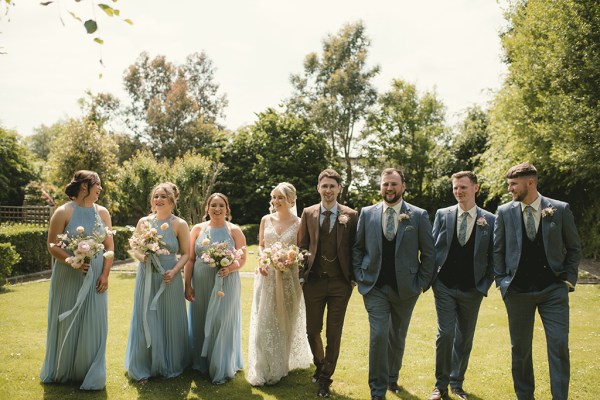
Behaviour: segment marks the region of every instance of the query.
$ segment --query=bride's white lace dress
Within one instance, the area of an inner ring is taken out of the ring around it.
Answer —
[[[299,281],[298,271],[297,267],[289,271],[283,272],[270,269],[267,277],[260,274],[255,275],[252,310],[250,324],[247,379],[252,386],[275,384],[291,370],[301,368],[308,368],[312,360],[311,353],[306,334],[306,313],[302,290]],[[264,235],[265,248],[278,241],[289,244],[297,244],[298,220],[279,236],[276,232],[269,216],[265,222]]]

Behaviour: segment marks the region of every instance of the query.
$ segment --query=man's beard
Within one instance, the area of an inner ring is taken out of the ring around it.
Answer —
[[[393,198],[391,200],[387,200],[387,198],[388,194],[385,194],[382,196],[384,201],[390,204],[393,204],[397,202],[401,199],[401,195],[397,194],[395,194]]]

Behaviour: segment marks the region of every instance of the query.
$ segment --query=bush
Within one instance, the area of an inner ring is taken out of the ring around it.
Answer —
[[[122,260],[126,259],[130,257],[127,251],[130,249],[128,241],[131,235],[129,228],[123,227],[112,227],[116,232],[113,237],[114,241],[114,249],[115,255],[114,260]]]
[[[19,262],[20,257],[15,248],[12,244],[8,243],[0,243],[0,286],[3,286],[5,284],[7,277],[9,277],[11,273],[13,266]]]
[[[47,248],[47,228],[43,226],[23,224],[15,224],[13,225],[4,225],[0,226],[0,243],[11,243],[14,247],[20,256],[20,261],[15,264],[10,276],[22,275],[50,269],[50,262],[51,258]]]
[[[248,245],[254,245],[258,244],[258,240],[260,224],[248,224],[246,225],[240,225],[240,227],[245,236],[247,244]]]

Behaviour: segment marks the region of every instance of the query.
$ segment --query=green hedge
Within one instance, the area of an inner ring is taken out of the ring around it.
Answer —
[[[20,256],[20,260],[13,268],[10,276],[14,276],[27,274],[50,269],[50,263],[51,257],[47,249],[47,227],[37,225],[15,224],[0,226],[0,243],[8,243],[12,244]],[[128,228],[122,227],[113,227],[117,232],[114,237],[115,249],[115,260],[121,260],[129,258],[127,251],[129,249],[128,240],[131,234]]]
[[[248,224],[246,225],[240,225],[240,227],[245,236],[247,244],[248,245],[254,245],[258,244],[259,228],[260,228],[259,224]]]
[[[8,243],[0,243],[0,286],[3,286],[6,282],[6,280],[10,275],[14,265],[18,263],[20,259],[20,257],[15,248],[12,244]]]
[[[20,261],[14,265],[11,276],[21,275],[46,270],[50,268],[50,256],[47,250],[46,239],[47,241],[47,228],[39,225],[13,224],[0,226],[0,243],[9,243],[13,245],[20,257]]]

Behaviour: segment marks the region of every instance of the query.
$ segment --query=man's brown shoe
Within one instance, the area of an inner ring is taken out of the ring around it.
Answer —
[[[388,390],[396,394],[400,393],[402,389],[401,388],[397,383],[398,382],[393,382],[388,385]]]
[[[448,393],[448,391],[446,390],[442,390],[437,387],[435,387],[433,391],[428,400],[441,400],[447,397]]]

